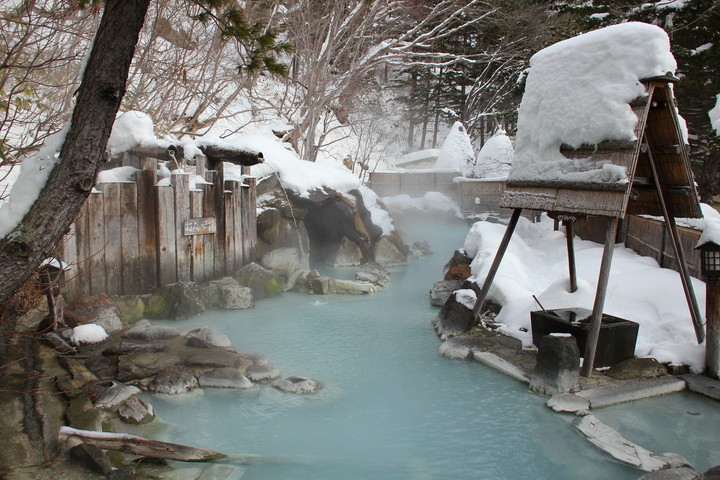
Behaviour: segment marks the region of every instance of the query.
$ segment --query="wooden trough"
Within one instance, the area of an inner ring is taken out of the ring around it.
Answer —
[[[608,162],[626,169],[628,181],[620,183],[607,183],[536,180],[509,181],[499,205],[514,210],[498,251],[477,300],[473,313],[477,322],[490,287],[523,209],[546,211],[565,225],[568,239],[569,270],[571,291],[576,290],[573,241],[573,221],[582,216],[603,216],[609,218],[596,295],[591,318],[591,327],[584,355],[582,374],[588,377],[592,371],[619,220],[627,214],[643,214],[663,217],[671,235],[673,249],[680,268],[681,279],[699,344],[704,340],[703,325],[674,218],[701,218],[702,214],[685,143],[680,127],[670,83],[678,79],[667,75],[643,80],[647,93],[629,104],[638,119],[634,132],[637,140],[630,142],[603,142],[597,145],[586,145],[576,149],[562,145],[560,152],[568,158],[588,158],[594,162]]]

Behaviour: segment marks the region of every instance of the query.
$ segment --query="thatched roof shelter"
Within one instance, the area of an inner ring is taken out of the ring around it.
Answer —
[[[604,182],[532,179],[528,180],[508,181],[500,206],[508,208],[518,208],[575,214],[596,215],[622,218],[627,214],[640,214],[664,216],[656,190],[651,164],[651,157],[656,167],[658,180],[667,204],[668,211],[674,218],[701,218],[702,214],[689,161],[687,149],[677,114],[670,81],[677,80],[668,76],[644,80],[646,94],[629,104],[638,119],[634,132],[637,141],[607,141],[594,145],[584,145],[575,149],[563,144],[560,150],[565,157],[572,159],[580,159],[589,165],[610,164],[624,168],[627,173],[627,180],[620,182]]]
[[[519,115],[515,156],[500,206],[514,209],[504,237],[478,297],[473,313],[477,319],[523,208],[556,213],[566,226],[571,292],[576,288],[572,222],[578,217],[589,215],[610,217],[582,370],[586,377],[592,373],[619,219],[629,213],[663,216],[670,232],[698,342],[704,339],[703,324],[675,224],[675,217],[700,218],[702,214],[689,161],[684,133],[672,93],[674,62],[666,32],[653,25],[631,22],[590,32],[548,47],[533,56]]]

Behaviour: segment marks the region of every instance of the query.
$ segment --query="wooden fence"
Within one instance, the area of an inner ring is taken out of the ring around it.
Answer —
[[[161,286],[181,281],[200,282],[232,274],[243,265],[254,260],[256,236],[256,195],[254,178],[245,178],[244,183],[224,180],[222,162],[214,172],[198,168],[209,183],[190,190],[190,174],[174,173],[168,186],[157,186],[156,162],[142,162],[150,166],[137,172],[135,182],[109,183],[98,184],[54,254],[70,266],[62,286],[64,296],[69,302],[88,295],[104,293],[115,295],[148,293]]]
[[[654,258],[662,268],[668,268],[678,271],[678,267],[669,232],[663,221],[634,215],[627,215],[621,222],[618,232],[617,242],[622,244],[643,256],[648,256]],[[690,274],[695,277],[700,278],[700,253],[694,248],[701,234],[699,230],[678,226],[678,233]],[[580,238],[604,244],[609,217],[598,217],[592,216],[575,223],[574,231]]]
[[[429,192],[440,192],[450,197],[455,200],[458,200],[458,188],[453,179],[459,175],[459,172],[449,171],[440,171],[436,172],[423,170],[421,171],[406,171],[401,173],[395,172],[371,172],[369,179],[369,185],[380,197],[391,196],[395,196],[401,194],[406,194],[412,197],[420,197]]]

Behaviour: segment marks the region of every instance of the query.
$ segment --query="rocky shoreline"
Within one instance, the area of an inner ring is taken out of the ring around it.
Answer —
[[[240,478],[244,471],[239,465],[205,464],[203,468],[168,465],[161,446],[153,462],[147,455],[131,454],[121,435],[117,449],[101,448],[72,432],[129,432],[150,437],[157,427],[153,407],[141,393],[177,395],[199,388],[274,388],[291,395],[310,395],[322,387],[321,381],[297,375],[285,376],[260,353],[237,351],[224,334],[208,326],[180,329],[152,324],[152,319],[174,319],[190,317],[208,309],[251,309],[256,301],[290,290],[314,294],[365,294],[379,291],[389,280],[389,272],[379,264],[367,263],[357,270],[355,280],[341,280],[323,276],[315,271],[299,269],[289,252],[276,255],[273,270],[257,264],[246,265],[233,276],[200,284],[182,282],[164,287],[150,295],[115,297],[100,294],[65,307],[67,327],[42,333],[35,333],[47,312],[37,309],[20,319],[7,344],[7,356],[22,358],[4,369],[6,389],[0,392],[0,402],[12,413],[0,421],[0,434],[13,439],[12,446],[0,454],[0,473],[6,480],[70,478],[162,478],[225,479]]]

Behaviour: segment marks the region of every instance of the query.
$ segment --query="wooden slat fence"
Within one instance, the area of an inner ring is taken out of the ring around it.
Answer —
[[[661,267],[678,271],[678,267],[671,241],[670,233],[661,220],[633,215],[627,215],[622,221],[619,231],[617,241],[641,255],[654,258]],[[700,253],[694,248],[701,234],[701,230],[678,226],[678,232],[690,274],[695,277],[700,278]],[[584,220],[575,223],[575,232],[580,238],[600,243],[604,242],[604,238],[608,217],[591,216]]]
[[[148,293],[161,286],[181,281],[199,282],[230,275],[242,266],[254,260],[256,236],[256,206],[255,179],[249,178],[244,185],[236,181],[224,181],[221,163],[218,171],[203,171],[209,184],[200,185],[190,191],[190,174],[172,174],[169,186],[156,186],[157,173],[152,162],[140,162],[151,166],[136,173],[136,182],[106,183],[98,184],[54,254],[72,268],[66,273],[62,291],[68,301],[96,294],[124,295]]]

